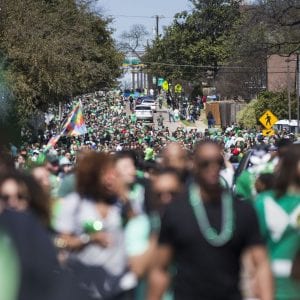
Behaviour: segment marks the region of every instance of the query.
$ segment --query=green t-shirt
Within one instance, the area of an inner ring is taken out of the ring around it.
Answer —
[[[236,194],[246,200],[254,200],[256,196],[255,182],[259,175],[264,173],[264,174],[268,173],[273,174],[276,163],[273,161],[266,163],[244,170],[237,179],[236,184]]]
[[[20,281],[20,268],[18,256],[12,241],[8,235],[6,235],[1,229],[0,234],[0,299],[5,300],[16,300],[18,296],[19,287]]]
[[[53,174],[50,174],[50,178],[49,176],[50,181],[51,189],[50,193],[52,197],[56,198],[58,197],[58,193],[60,185],[60,178],[57,176]]]
[[[130,219],[126,225],[124,233],[125,237],[126,251],[129,256],[134,256],[143,254],[147,249],[149,245],[150,227],[150,221],[148,217],[144,211],[145,199],[145,190],[144,186],[138,183],[135,183],[130,191],[129,196],[130,202],[135,215],[134,217]]]
[[[274,192],[268,192],[258,195],[255,204],[258,215],[262,233],[266,240],[270,259],[275,280],[276,294],[276,300],[293,300],[300,299],[300,283],[293,280],[290,275],[291,273],[292,263],[298,251],[300,251],[300,195],[295,195],[287,194],[276,200]]]
[[[132,114],[131,117],[131,121],[132,123],[136,123],[137,119],[137,116],[134,114]]]
[[[255,195],[255,185],[254,187],[256,177],[254,173],[252,173],[248,170],[244,170],[241,174],[237,179],[236,184],[236,194],[246,200],[252,200],[254,195]]]

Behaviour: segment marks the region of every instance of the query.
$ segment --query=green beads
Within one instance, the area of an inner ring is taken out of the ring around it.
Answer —
[[[232,196],[228,193],[223,193],[221,201],[222,203],[222,222],[220,234],[210,225],[204,205],[200,195],[200,189],[196,184],[192,184],[190,188],[189,195],[189,201],[194,213],[201,232],[203,236],[207,241],[207,242],[213,246],[218,247],[225,245],[232,238],[233,234],[233,229],[234,225],[233,218],[233,203]]]

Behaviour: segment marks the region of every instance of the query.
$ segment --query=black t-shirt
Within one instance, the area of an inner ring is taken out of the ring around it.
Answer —
[[[61,270],[57,259],[57,254],[47,232],[40,223],[38,219],[31,213],[22,213],[6,210],[0,214],[0,228],[6,232],[11,238],[16,248],[18,254],[20,266],[21,280],[19,290],[18,300],[86,300],[90,299],[86,295],[78,286],[76,279],[70,274]]]
[[[19,256],[21,271],[21,285],[18,299],[23,300],[49,299],[53,300],[62,299],[56,295],[55,291],[57,286],[57,284],[55,272],[58,272],[59,268],[55,250],[45,230],[33,214],[29,213],[20,213],[7,210],[0,215],[0,224],[1,228],[4,228],[11,237],[14,243]]]
[[[234,230],[232,239],[223,246],[217,247],[211,246],[202,235],[193,210],[189,202],[187,193],[180,199],[173,202],[167,209],[162,219],[161,230],[159,239],[159,243],[163,245],[170,245],[174,252],[174,262],[177,270],[174,280],[175,300],[228,300],[241,300],[241,295],[239,289],[240,259],[243,251],[249,247],[263,244],[263,240],[260,234],[257,217],[253,207],[248,203],[237,200],[233,202],[234,212]],[[222,213],[221,202],[214,203],[205,203],[206,212],[211,226],[220,232],[222,219]]]

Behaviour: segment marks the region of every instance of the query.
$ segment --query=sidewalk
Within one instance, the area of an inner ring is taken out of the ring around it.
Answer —
[[[206,116],[205,110],[202,110],[199,119],[194,123],[187,121],[190,124],[188,125],[184,124],[182,120],[181,122],[182,126],[186,127],[188,129],[197,129],[199,131],[203,132],[208,128]]]

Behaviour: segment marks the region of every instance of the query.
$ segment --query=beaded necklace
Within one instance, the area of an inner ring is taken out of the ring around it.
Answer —
[[[222,201],[222,222],[220,234],[210,225],[206,211],[202,200],[200,194],[200,189],[196,184],[192,184],[189,191],[189,201],[194,213],[201,232],[209,244],[216,247],[220,247],[224,245],[232,238],[233,234],[233,229],[234,225],[233,218],[233,201],[231,195],[228,193],[223,193],[221,201]]]

